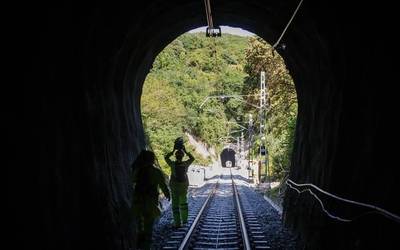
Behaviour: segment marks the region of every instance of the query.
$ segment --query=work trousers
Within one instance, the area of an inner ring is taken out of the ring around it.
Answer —
[[[152,232],[155,219],[153,216],[143,215],[139,217],[137,223],[138,221],[137,227],[138,225],[137,249],[150,250],[152,241]]]
[[[136,218],[136,227],[137,239],[136,249],[148,250],[151,248],[152,238],[152,234],[153,226],[155,221],[160,215],[160,210],[158,206],[158,197],[145,197],[147,198],[139,197],[135,198],[133,204],[133,213]]]
[[[172,203],[172,207],[174,222],[176,226],[180,226],[182,222],[183,224],[187,223],[188,219],[188,208],[187,197],[188,183],[186,182],[171,182],[170,184]]]

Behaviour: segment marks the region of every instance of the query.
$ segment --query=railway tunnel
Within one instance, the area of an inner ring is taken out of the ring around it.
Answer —
[[[140,100],[142,85],[156,55],[170,42],[182,33],[205,24],[204,3],[198,0],[172,1],[148,0],[139,3],[135,1],[119,3],[76,5],[68,1],[47,6],[20,6],[15,24],[16,57],[25,63],[20,67],[26,84],[19,85],[15,93],[22,93],[22,101],[8,107],[12,113],[18,114],[14,141],[26,157],[18,157],[9,173],[9,205],[14,215],[12,230],[19,236],[24,235],[25,241],[15,240],[14,245],[27,245],[41,249],[127,249],[132,238],[124,219],[124,212],[129,201],[129,166],[141,148],[145,146],[140,110]],[[279,51],[284,58],[297,87],[299,111],[290,178],[297,183],[310,183],[339,196],[376,205],[398,214],[398,170],[397,143],[399,139],[398,127],[394,119],[397,113],[398,42],[392,33],[396,28],[394,6],[368,2],[352,3],[313,1],[306,0],[283,38],[286,48]],[[399,224],[376,213],[367,213],[350,205],[332,201],[326,201],[339,214],[356,219],[352,222],[343,223],[327,217],[314,198],[288,190],[284,205],[284,224],[293,230],[305,244],[305,249],[379,249],[382,245],[398,243]],[[299,1],[220,0],[212,2],[214,23],[241,27],[258,35],[272,44],[277,40]],[[38,155],[25,149],[38,149]],[[36,166],[31,160],[39,157],[39,162]]]
[[[235,168],[236,166],[236,161],[235,157],[236,153],[235,150],[234,150],[230,148],[224,148],[221,153],[220,156],[221,163],[222,167],[230,167]]]

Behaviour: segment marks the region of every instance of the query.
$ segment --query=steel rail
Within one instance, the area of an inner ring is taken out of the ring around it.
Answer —
[[[246,226],[243,215],[240,203],[240,201],[236,185],[233,179],[232,172],[232,170],[230,170],[232,183],[233,190],[236,203],[240,226],[242,239],[243,243],[243,249],[248,250],[252,249],[251,248],[251,246],[249,238],[247,232]]]
[[[216,184],[214,186],[200,210],[198,214],[192,224],[187,233],[185,237],[181,243],[178,249],[181,250],[188,249],[190,242],[190,240],[197,226],[199,221],[202,216],[205,209],[209,203],[209,200],[210,202],[212,196],[214,195],[219,183],[219,179]]]

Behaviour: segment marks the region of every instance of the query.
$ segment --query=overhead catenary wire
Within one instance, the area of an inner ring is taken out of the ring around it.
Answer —
[[[303,2],[303,0],[300,0],[299,4],[298,4],[296,9],[295,10],[286,26],[278,39],[272,47],[275,49],[279,44],[280,42],[287,30],[297,13],[299,9]]]
[[[258,96],[258,94],[250,94],[246,95],[215,95],[207,96],[200,105],[200,109],[209,99],[216,98],[223,98],[221,99],[230,98],[240,98],[252,96]],[[246,102],[247,103],[252,106],[258,108],[260,107],[253,104]],[[241,100],[239,99],[238,99],[239,101]]]
[[[354,220],[355,219],[346,219],[336,216],[333,215],[326,210],[322,202],[316,194],[309,188],[306,189],[301,191],[293,186],[300,187],[311,187],[320,192],[328,196],[341,201],[344,202],[363,207],[369,208],[374,210],[373,212],[380,214],[398,223],[400,223],[400,216],[386,210],[377,206],[369,204],[348,199],[337,196],[326,191],[311,183],[307,183],[299,184],[289,179],[286,182],[287,186],[294,190],[296,190],[299,194],[307,191],[308,192],[316,198],[321,205],[321,206],[323,210],[329,217],[345,222],[350,222]],[[369,214],[372,212],[368,212],[365,214]],[[360,217],[361,216],[357,216],[356,218]]]

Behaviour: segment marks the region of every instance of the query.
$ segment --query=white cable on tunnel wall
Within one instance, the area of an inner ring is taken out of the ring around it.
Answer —
[[[300,194],[306,191],[307,191],[313,195],[316,200],[320,203],[322,209],[330,218],[338,220],[344,222],[350,222],[353,220],[347,219],[345,219],[338,216],[336,216],[328,212],[323,203],[317,195],[313,193],[310,189],[306,189],[301,191],[293,186],[287,182],[285,183],[291,188],[295,190]]]
[[[368,204],[347,199],[338,196],[330,193],[320,188],[313,184],[309,183],[299,184],[289,179],[286,181],[286,185],[292,189],[298,192],[299,194],[307,191],[311,194],[317,199],[321,206],[324,212],[330,217],[337,220],[345,222],[350,222],[354,220],[367,214],[376,213],[380,214],[400,224],[400,216],[390,212],[386,210],[376,206]],[[312,192],[310,188],[301,191],[291,185],[299,187],[311,187],[324,194],[328,196],[344,202],[360,206],[369,208],[375,211],[370,211],[362,214],[351,219],[344,219],[333,215],[326,210],[322,202],[316,194]]]
[[[272,47],[275,49],[279,44],[282,38],[286,32],[289,26],[293,20],[303,1],[304,0],[300,0],[300,1],[298,5],[290,19],[280,36],[277,41]]]

